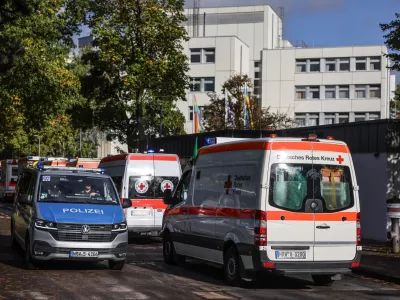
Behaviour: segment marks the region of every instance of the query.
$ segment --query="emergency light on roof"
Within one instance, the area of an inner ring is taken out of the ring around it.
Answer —
[[[154,153],[154,150],[150,149],[146,152],[150,153]]]
[[[205,144],[207,145],[211,145],[216,144],[216,138],[205,138]]]
[[[305,141],[313,141],[318,142],[320,141],[316,138],[318,138],[316,134],[310,134],[308,138],[302,140]]]
[[[270,134],[270,138],[275,138],[279,136],[276,134]]]
[[[328,136],[327,139],[330,140],[334,140],[334,137],[332,136]]]
[[[159,151],[160,153],[164,153],[164,149],[160,149]]]
[[[90,168],[76,167],[72,167],[54,166],[48,166],[38,165],[38,169],[42,170],[61,171],[69,171],[82,172],[86,172],[99,173],[104,174],[104,169],[96,168]]]

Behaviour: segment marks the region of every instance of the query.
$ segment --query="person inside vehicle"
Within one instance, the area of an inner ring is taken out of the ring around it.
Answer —
[[[85,195],[90,195],[92,197],[98,195],[98,194],[93,188],[92,190],[92,186],[90,182],[86,182],[85,184],[85,188],[81,193]]]
[[[51,184],[48,190],[48,195],[55,196],[57,197],[58,196],[62,194],[57,184],[53,183],[54,184]]]

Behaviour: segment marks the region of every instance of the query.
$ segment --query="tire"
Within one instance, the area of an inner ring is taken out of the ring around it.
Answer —
[[[108,263],[110,269],[113,270],[122,270],[125,264],[125,260],[123,261],[115,261],[109,260]]]
[[[16,251],[19,250],[19,246],[15,238],[14,234],[13,225],[11,225],[11,237],[10,235],[11,242],[11,246],[12,250]]]
[[[335,281],[330,278],[334,275],[312,275],[312,279],[313,279],[315,285],[320,286],[331,286],[334,282]]]
[[[165,233],[162,235],[163,241],[163,257],[166,264],[171,265],[180,265],[185,263],[185,256],[180,255],[175,252],[175,248],[170,233]]]
[[[224,256],[224,267],[225,279],[228,284],[233,286],[237,286],[241,284],[242,280],[241,273],[241,262],[240,257],[235,246],[230,246],[226,252]]]
[[[38,268],[35,262],[31,256],[30,245],[30,240],[28,236],[26,239],[25,245],[25,249],[24,258],[25,269],[30,270],[37,270]]]

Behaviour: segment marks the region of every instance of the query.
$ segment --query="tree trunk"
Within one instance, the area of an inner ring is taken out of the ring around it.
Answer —
[[[127,130],[127,139],[128,153],[133,153],[136,146],[136,141],[135,139],[133,130],[130,124],[129,123]]]
[[[136,148],[139,149],[140,147],[140,142],[144,140],[145,138],[144,128],[143,119],[143,106],[142,99],[143,93],[137,92],[136,96],[137,102],[137,107],[136,111],[137,117],[137,127],[138,125],[139,136],[136,142]]]

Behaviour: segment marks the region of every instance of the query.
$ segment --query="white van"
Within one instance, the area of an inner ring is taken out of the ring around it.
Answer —
[[[18,160],[12,159],[9,159],[1,161],[1,174],[0,179],[1,177],[0,186],[0,199],[8,202],[12,202],[14,198],[15,193],[15,189],[18,179]]]
[[[353,268],[359,266],[361,250],[360,208],[357,182],[350,152],[346,144],[332,139],[318,140],[315,135],[308,138],[274,138],[248,140],[208,146],[201,148],[192,168],[184,172],[174,193],[164,192],[164,200],[169,206],[165,213],[163,223],[163,253],[165,262],[169,264],[182,260],[187,256],[223,265],[227,282],[237,284],[244,278],[250,278],[259,271],[267,271],[283,274],[311,274],[316,285],[329,285]]]
[[[138,154],[124,154],[106,157],[101,160],[99,165],[113,180],[121,198],[130,198],[133,206],[125,211],[127,220],[128,228],[130,234],[159,236],[161,230],[163,214],[167,206],[163,202],[163,190],[168,189],[174,190],[181,176],[181,168],[178,156],[173,154],[162,154],[158,153]]]

